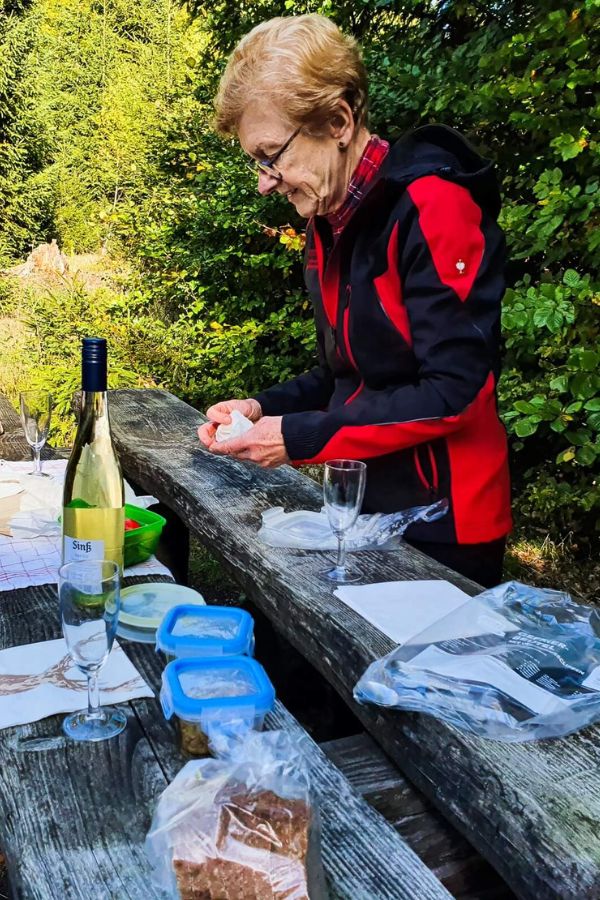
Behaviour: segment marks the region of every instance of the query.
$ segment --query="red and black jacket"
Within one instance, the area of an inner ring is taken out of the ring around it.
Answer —
[[[511,525],[506,433],[498,417],[495,391],[499,370],[500,309],[504,288],[505,243],[496,219],[501,204],[493,169],[457,132],[443,126],[426,126],[407,135],[391,148],[372,186],[334,244],[328,222],[317,216],[308,225],[304,278],[314,306],[320,364],[310,372],[257,395],[264,415],[283,415],[283,435],[288,454],[295,463],[319,463],[338,457],[366,460],[368,468],[364,512],[390,512],[448,497],[451,512],[435,523],[413,525],[407,534],[411,539],[470,544],[490,541],[507,535]]]

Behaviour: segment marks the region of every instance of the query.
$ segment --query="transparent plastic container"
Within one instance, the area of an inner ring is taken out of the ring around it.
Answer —
[[[235,607],[205,606],[201,607],[189,604],[180,604],[168,610],[161,622],[156,635],[156,650],[164,654],[167,662],[183,658],[208,658],[238,656],[252,656],[254,651],[254,623],[251,615],[245,610]]]
[[[160,699],[166,719],[176,718],[182,752],[191,757],[209,756],[209,740],[218,739],[220,734],[241,734],[252,729],[261,730],[267,713],[273,708],[275,697],[274,689],[264,669],[256,660],[243,656],[235,657],[204,659],[177,659],[168,664],[163,672]]]

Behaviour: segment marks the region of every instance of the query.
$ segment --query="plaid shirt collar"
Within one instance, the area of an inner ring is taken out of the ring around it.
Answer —
[[[353,213],[368,190],[389,150],[389,143],[375,135],[372,135],[352,175],[346,196],[339,209],[325,217],[332,229],[334,239],[340,235]]]

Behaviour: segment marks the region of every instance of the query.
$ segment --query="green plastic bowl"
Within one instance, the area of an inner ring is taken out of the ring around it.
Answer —
[[[141,527],[124,532],[124,566],[128,567],[144,561],[155,553],[166,519],[155,512],[125,503],[125,518],[139,522]]]

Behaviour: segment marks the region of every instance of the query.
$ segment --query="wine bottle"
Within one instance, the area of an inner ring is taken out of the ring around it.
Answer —
[[[121,468],[112,440],[108,410],[107,385],[107,340],[96,338],[84,338],[82,346],[82,388],[80,417],[74,444],[66,469],[63,500],[63,562],[85,559],[106,559],[116,561],[122,572],[124,539],[124,489]]]

